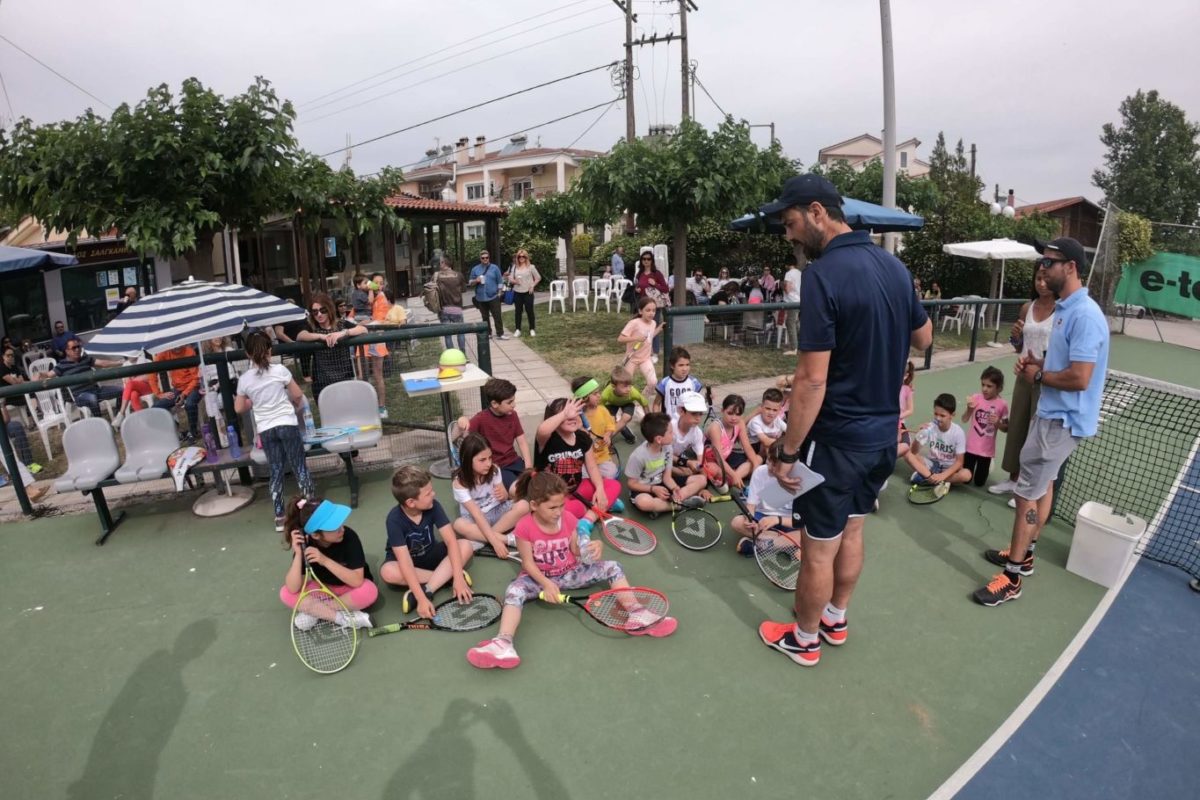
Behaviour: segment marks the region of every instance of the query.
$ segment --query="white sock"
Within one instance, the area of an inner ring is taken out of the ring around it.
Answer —
[[[811,633],[801,630],[798,623],[794,627],[794,635],[798,642],[802,644],[812,643],[818,639],[817,633]]]
[[[827,603],[823,615],[826,620],[834,624],[844,621],[846,614],[846,609],[842,609],[838,608],[831,603]]]
[[[506,546],[512,547],[516,547],[516,538],[514,533],[508,533],[505,538],[506,542]]]

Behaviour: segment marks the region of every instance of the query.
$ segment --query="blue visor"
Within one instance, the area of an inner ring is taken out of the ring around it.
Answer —
[[[351,508],[347,506],[333,503],[325,499],[317,508],[304,527],[305,534],[311,535],[321,531],[335,531],[343,525],[351,513]]]

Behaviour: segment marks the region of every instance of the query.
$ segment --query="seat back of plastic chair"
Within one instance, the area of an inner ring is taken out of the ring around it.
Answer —
[[[174,419],[170,412],[162,408],[151,408],[131,414],[121,423],[120,433],[125,446],[127,460],[139,455],[154,457],[161,453],[163,459],[181,445]]]
[[[609,293],[611,291],[612,283],[612,279],[599,279],[594,282],[594,290],[597,295],[601,295]]]
[[[590,291],[589,282],[587,278],[575,278],[572,285],[573,294],[585,294]]]
[[[370,383],[359,380],[348,380],[329,385],[323,389],[318,399],[321,427],[371,426],[380,424],[376,391]]]
[[[561,296],[565,296],[566,292],[566,280],[554,280],[550,282],[550,292],[552,297]]]
[[[115,469],[119,461],[119,453],[111,424],[105,420],[96,416],[82,419],[67,426],[62,437],[62,445],[68,461],[69,471],[76,471],[78,467],[89,462],[97,462]]]
[[[58,361],[52,357],[41,357],[32,361],[28,366],[28,374],[32,377],[38,374],[51,371]]]

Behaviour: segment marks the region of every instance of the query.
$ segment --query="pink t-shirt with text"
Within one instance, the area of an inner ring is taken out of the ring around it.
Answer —
[[[1006,401],[1000,397],[987,401],[980,392],[970,396],[975,402],[974,412],[967,431],[967,453],[990,458],[995,456],[996,448],[996,426],[988,421],[989,414],[995,413],[999,419],[1008,418],[1009,411]]]
[[[514,532],[515,538],[531,542],[535,564],[546,577],[559,576],[575,568],[579,563],[570,548],[570,539],[574,536],[578,520],[565,510],[561,518],[559,531],[548,535],[539,527],[532,514],[526,516],[517,523]]]

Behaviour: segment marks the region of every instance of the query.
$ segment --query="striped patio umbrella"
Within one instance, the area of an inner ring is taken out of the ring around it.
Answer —
[[[248,286],[190,279],[145,297],[123,311],[87,342],[84,348],[88,354],[100,357],[131,357],[146,352],[152,355],[176,347],[219,337],[240,334],[247,328],[259,328],[305,318],[306,313],[302,308]]]

